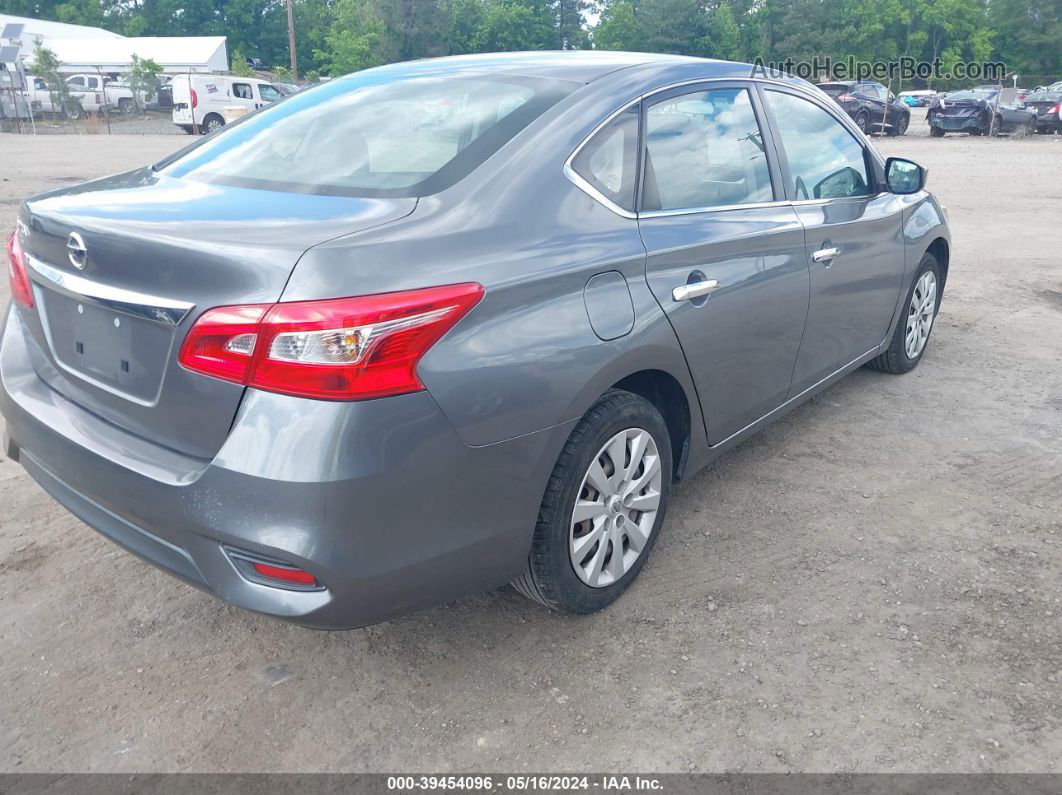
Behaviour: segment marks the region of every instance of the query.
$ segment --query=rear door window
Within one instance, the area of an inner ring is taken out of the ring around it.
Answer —
[[[810,101],[793,95],[768,89],[765,93],[789,166],[790,190],[796,200],[812,200],[863,196],[871,193],[864,147],[845,126],[827,111]]]
[[[251,100],[253,97],[251,85],[247,83],[233,83],[232,88],[232,93],[233,97],[243,99]]]
[[[638,161],[638,140],[640,116],[640,105],[635,105],[621,113],[603,128],[581,149],[572,162],[572,169],[605,198],[627,211],[634,211]]]
[[[663,99],[648,108],[645,118],[646,147],[642,209],[648,211],[712,208],[770,201],[774,198],[762,133],[758,124],[748,90],[744,88],[721,88],[706,91],[702,90]]]

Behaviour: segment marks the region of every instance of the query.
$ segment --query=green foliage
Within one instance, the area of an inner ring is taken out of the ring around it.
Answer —
[[[638,51],[643,42],[640,22],[636,19],[633,4],[628,0],[606,0],[597,25],[592,32],[593,46],[598,49],[624,51]]]
[[[292,82],[292,73],[290,67],[279,65],[273,68],[273,72],[278,82],[288,83]]]
[[[297,47],[303,69],[338,74],[383,63],[452,54],[520,49],[597,49],[665,52],[742,60],[853,56],[860,60],[890,60],[905,56],[927,61],[939,56],[949,67],[954,60],[1003,60],[1030,85],[1062,77],[1062,3],[1058,0],[293,0]],[[244,71],[244,54],[254,55],[270,65],[289,62],[285,3],[271,0],[0,0],[4,12],[109,28],[131,36],[227,35],[234,70]]]
[[[62,65],[54,51],[42,46],[38,42],[34,52],[34,74],[44,80],[48,88],[53,113],[61,113],[72,101],[69,91],[69,87],[60,71]]]
[[[132,58],[132,66],[129,76],[129,85],[134,97],[134,102],[138,112],[143,112],[141,105],[141,98],[145,95],[150,96],[157,92],[159,85],[158,75],[163,71],[159,64],[150,58],[144,59],[133,53]]]
[[[254,69],[247,62],[248,57],[241,46],[237,46],[231,53],[230,58],[230,70],[234,75],[244,77],[254,77],[256,73]]]

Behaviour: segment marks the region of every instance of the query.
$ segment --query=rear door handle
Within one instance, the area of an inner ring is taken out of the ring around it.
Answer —
[[[720,286],[718,280],[705,280],[697,282],[689,283],[674,288],[672,292],[673,300],[677,302],[693,299],[707,295],[717,289]]]
[[[812,255],[813,261],[820,263],[829,263],[839,255],[840,250],[837,246],[832,246],[816,250]]]

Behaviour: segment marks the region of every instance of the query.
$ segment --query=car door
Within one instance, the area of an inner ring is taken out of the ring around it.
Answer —
[[[639,227],[647,253],[646,270],[649,286],[670,320],[686,356],[702,407],[710,444],[718,444],[785,401],[806,318],[809,294],[809,278],[803,229],[793,208],[783,198],[779,174],[770,157],[770,134],[763,121],[757,93],[750,83],[735,81],[686,86],[650,97],[643,104],[643,176],[640,194]]]
[[[254,87],[256,94],[255,108],[259,108],[283,98],[280,92],[272,85],[268,83],[256,83]]]
[[[904,246],[901,231],[902,202],[884,188],[882,175],[866,140],[840,118],[825,101],[796,89],[770,87],[762,89],[764,104],[773,129],[787,197],[791,199],[805,231],[811,291],[807,323],[794,371],[792,394],[798,394],[858,358],[876,349],[887,335],[899,295],[904,268]]]
[[[870,114],[871,120],[870,130],[880,130],[886,108],[884,88],[875,83],[864,83],[857,86],[857,91],[860,97],[864,99],[865,106]]]

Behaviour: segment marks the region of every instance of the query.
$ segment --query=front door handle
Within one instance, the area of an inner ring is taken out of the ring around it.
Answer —
[[[829,263],[839,255],[840,250],[837,246],[832,246],[816,250],[812,255],[813,261],[820,263]]]
[[[707,295],[717,289],[720,286],[718,280],[704,280],[698,282],[688,283],[674,288],[672,292],[673,300],[677,302],[693,299]]]

